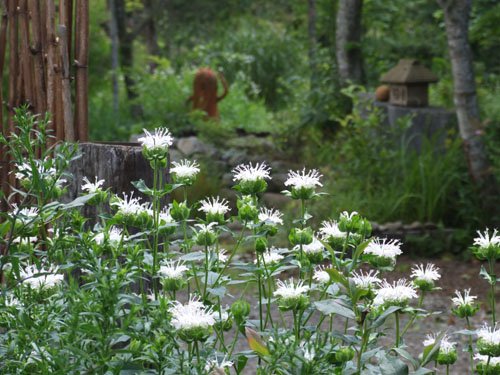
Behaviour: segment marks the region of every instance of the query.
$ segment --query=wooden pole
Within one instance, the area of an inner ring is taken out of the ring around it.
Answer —
[[[31,25],[32,29],[32,36],[31,53],[33,54],[34,62],[34,72],[33,87],[35,91],[35,112],[43,114],[47,111],[46,82],[45,66],[43,46],[44,46],[43,42],[45,33],[41,25],[41,11],[40,7],[41,5],[39,0],[28,0],[28,8],[32,23]]]
[[[2,15],[0,29],[0,82],[3,82],[3,75],[7,41],[7,29],[8,23],[7,4],[7,0],[3,0],[1,4],[2,8]],[[8,194],[8,183],[7,185],[9,168],[7,155],[4,147],[0,145],[0,189],[4,194]],[[1,85],[0,87],[0,131],[3,136],[7,136],[8,132],[3,116],[3,90]],[[0,199],[0,210],[3,212],[7,210],[7,204],[4,199]]]
[[[66,141],[74,142],[76,140],[75,135],[72,107],[71,98],[70,76],[69,63],[69,56],[67,48],[68,42],[68,38],[66,26],[62,25],[59,25],[59,33],[60,43],[59,41],[61,60],[61,73],[62,77],[61,94],[63,115],[63,119],[65,138]]]
[[[27,0],[19,0],[19,17],[20,51],[20,66],[22,70],[22,77],[24,97],[26,103],[33,109],[35,101],[35,95],[32,82],[33,78],[33,66],[32,62],[29,38],[29,32],[28,11]]]
[[[75,95],[75,127],[77,131],[77,139],[82,142],[89,140],[88,139],[88,52],[89,20],[89,7],[88,0],[76,0],[75,51],[76,80]]]
[[[62,133],[63,129],[60,125],[57,116],[56,106],[57,90],[57,79],[56,74],[57,62],[56,57],[57,45],[57,41],[55,33],[55,9],[54,0],[46,0],[44,17],[46,30],[46,66],[47,88],[47,110],[52,114],[52,121],[50,128],[57,140],[62,139],[63,135]]]

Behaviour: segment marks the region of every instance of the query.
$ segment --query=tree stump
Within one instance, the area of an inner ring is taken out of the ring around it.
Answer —
[[[103,187],[120,196],[124,193],[128,195],[133,192],[134,196],[143,198],[149,200],[132,185],[132,181],[144,180],[147,186],[152,187],[153,183],[153,171],[148,163],[144,158],[142,154],[142,149],[138,143],[106,143],[82,143],[78,145],[79,153],[82,156],[71,163],[69,171],[73,176],[68,188],[68,199],[74,199],[82,194],[81,186],[83,178],[86,177],[93,183],[96,178],[105,180]],[[89,218],[96,218],[96,213],[94,207],[85,206],[84,215]],[[163,181],[168,181],[168,168],[163,177]]]

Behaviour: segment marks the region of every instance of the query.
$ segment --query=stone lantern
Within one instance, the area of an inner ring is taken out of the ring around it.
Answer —
[[[389,85],[390,91],[390,96],[389,103],[394,105],[408,107],[424,107],[428,106],[428,87],[430,83],[438,82],[438,78],[428,69],[415,59],[401,59],[396,66],[380,77],[380,81]]]

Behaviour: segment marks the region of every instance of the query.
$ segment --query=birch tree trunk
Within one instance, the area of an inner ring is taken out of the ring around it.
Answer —
[[[361,44],[362,24],[361,26],[363,0],[339,0],[336,21],[336,56],[341,85],[345,85],[348,81],[355,83],[361,83],[363,76]]]
[[[472,55],[468,39],[468,27],[472,0],[437,0],[444,12],[446,30],[454,84],[454,98],[460,134],[463,140],[470,173],[474,181],[482,186],[483,193],[489,195],[495,188],[495,184],[486,152],[482,134],[477,97]]]

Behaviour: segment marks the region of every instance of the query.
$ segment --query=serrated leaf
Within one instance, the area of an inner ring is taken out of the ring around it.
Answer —
[[[245,333],[250,348],[254,351],[260,355],[265,356],[269,356],[270,354],[268,349],[259,334],[255,331],[247,327],[245,327]]]
[[[322,313],[325,315],[330,315],[334,314],[342,316],[349,319],[355,319],[356,317],[354,311],[344,304],[337,299],[327,299],[329,300],[318,301],[314,303],[315,307]]]

